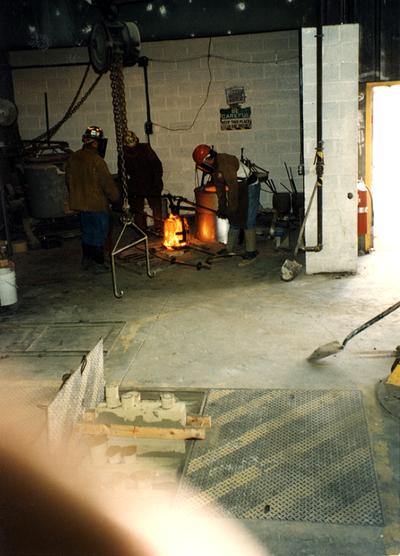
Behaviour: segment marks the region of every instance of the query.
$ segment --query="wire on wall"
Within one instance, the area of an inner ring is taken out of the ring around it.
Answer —
[[[54,125],[50,129],[36,137],[31,141],[40,141],[47,137],[49,140],[61,127],[82,105],[87,99],[96,86],[100,80],[103,74],[98,75],[81,99],[77,103],[77,99],[82,89],[89,71],[91,65],[88,65],[84,73],[83,77],[76,93],[75,94],[73,99],[63,117]]]
[[[178,63],[192,61],[200,60],[208,57],[237,63],[250,64],[266,65],[271,64],[277,64],[288,61],[296,60],[299,58],[296,56],[285,58],[278,58],[277,56],[272,60],[248,60],[232,58],[214,54],[210,54],[208,55],[200,55],[195,57],[175,59],[163,59],[149,58],[149,61],[160,63]]]
[[[209,80],[205,97],[197,111],[195,116],[192,122],[189,126],[172,128],[158,123],[152,122],[154,126],[170,131],[190,131],[194,126],[201,111],[208,101],[212,80],[212,74],[210,62],[212,58],[227,61],[246,64],[275,65],[299,59],[295,56],[286,58],[279,58],[275,56],[274,60],[248,60],[232,58],[214,54],[211,54],[211,48],[212,38],[210,37],[209,39],[207,55],[202,55],[193,57],[177,59],[162,59],[148,58],[149,61],[160,63],[179,63],[199,60],[207,58],[207,64],[209,75]]]
[[[164,59],[148,58],[149,61],[156,63],[177,63],[190,62],[207,58],[207,66],[209,75],[209,79],[204,100],[199,107],[191,124],[187,126],[174,128],[160,124],[152,122],[154,126],[170,131],[188,131],[193,128],[201,112],[208,100],[212,82],[211,59],[222,60],[241,64],[276,65],[297,60],[297,56],[285,58],[279,58],[276,54],[273,60],[253,60],[227,57],[211,53],[212,38],[210,37],[208,43],[208,47],[207,54],[185,58],[173,59]],[[84,75],[76,93],[67,110],[61,120],[45,132],[33,139],[33,141],[39,141],[43,139],[47,136],[52,137],[60,128],[80,107],[86,100],[102,77],[102,73],[98,76],[81,99],[77,103],[77,99],[83,87],[91,65],[88,61]],[[25,69],[29,67],[46,67],[73,66],[87,64],[84,62],[79,63],[67,64],[54,64],[27,66],[16,66],[11,69]]]
[[[212,39],[210,36],[208,45],[207,64],[208,71],[209,75],[209,79],[204,100],[203,101],[198,109],[194,118],[192,122],[189,126],[183,127],[173,128],[159,124],[153,122],[153,125],[166,130],[171,131],[188,131],[192,129],[201,111],[206,104],[208,100],[211,86],[212,82],[212,74],[210,62],[211,56],[211,49]]]

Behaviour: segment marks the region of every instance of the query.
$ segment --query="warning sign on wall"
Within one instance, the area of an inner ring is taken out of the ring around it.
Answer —
[[[251,129],[252,125],[251,114],[251,107],[240,108],[242,107],[232,108],[220,109],[220,114],[221,130],[232,130]]]
[[[239,106],[244,103],[246,99],[244,87],[231,87],[226,89],[225,90],[227,103],[229,107],[220,109],[220,114],[221,130],[234,130],[251,129],[252,125],[251,114],[251,107],[243,107]]]

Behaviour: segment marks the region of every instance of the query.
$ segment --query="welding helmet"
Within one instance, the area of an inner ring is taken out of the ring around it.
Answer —
[[[98,126],[89,126],[85,131],[83,135],[82,134],[82,139],[83,143],[88,144],[92,143],[93,141],[97,141],[98,147],[98,154],[104,158],[106,150],[107,144],[108,139],[104,137],[103,129]]]
[[[214,169],[212,162],[216,155],[216,152],[208,145],[200,144],[193,150],[192,157],[196,164],[196,168],[197,168],[206,173],[211,173]]]

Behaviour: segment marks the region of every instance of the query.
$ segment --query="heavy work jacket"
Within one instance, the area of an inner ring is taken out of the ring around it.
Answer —
[[[139,143],[134,147],[124,147],[125,166],[127,178],[128,195],[140,195],[146,197],[152,195],[160,195],[163,188],[163,183],[162,179],[163,171],[162,163],[155,152],[148,143]]]
[[[248,206],[248,187],[246,181],[238,181],[237,174],[239,167],[239,160],[234,156],[229,154],[217,153],[215,160],[214,171],[212,175],[217,190],[218,204],[220,212],[226,215],[230,223],[239,227],[246,227]]]
[[[119,190],[103,158],[91,146],[87,145],[72,154],[67,161],[66,166],[66,182],[69,192],[69,204],[71,210],[82,211],[104,212],[109,210],[109,202],[114,203],[119,200]]]

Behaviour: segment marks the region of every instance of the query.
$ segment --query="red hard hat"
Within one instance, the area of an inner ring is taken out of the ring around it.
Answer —
[[[192,154],[193,160],[195,161],[196,165],[201,165],[212,150],[210,146],[205,144],[199,144],[194,150]]]

